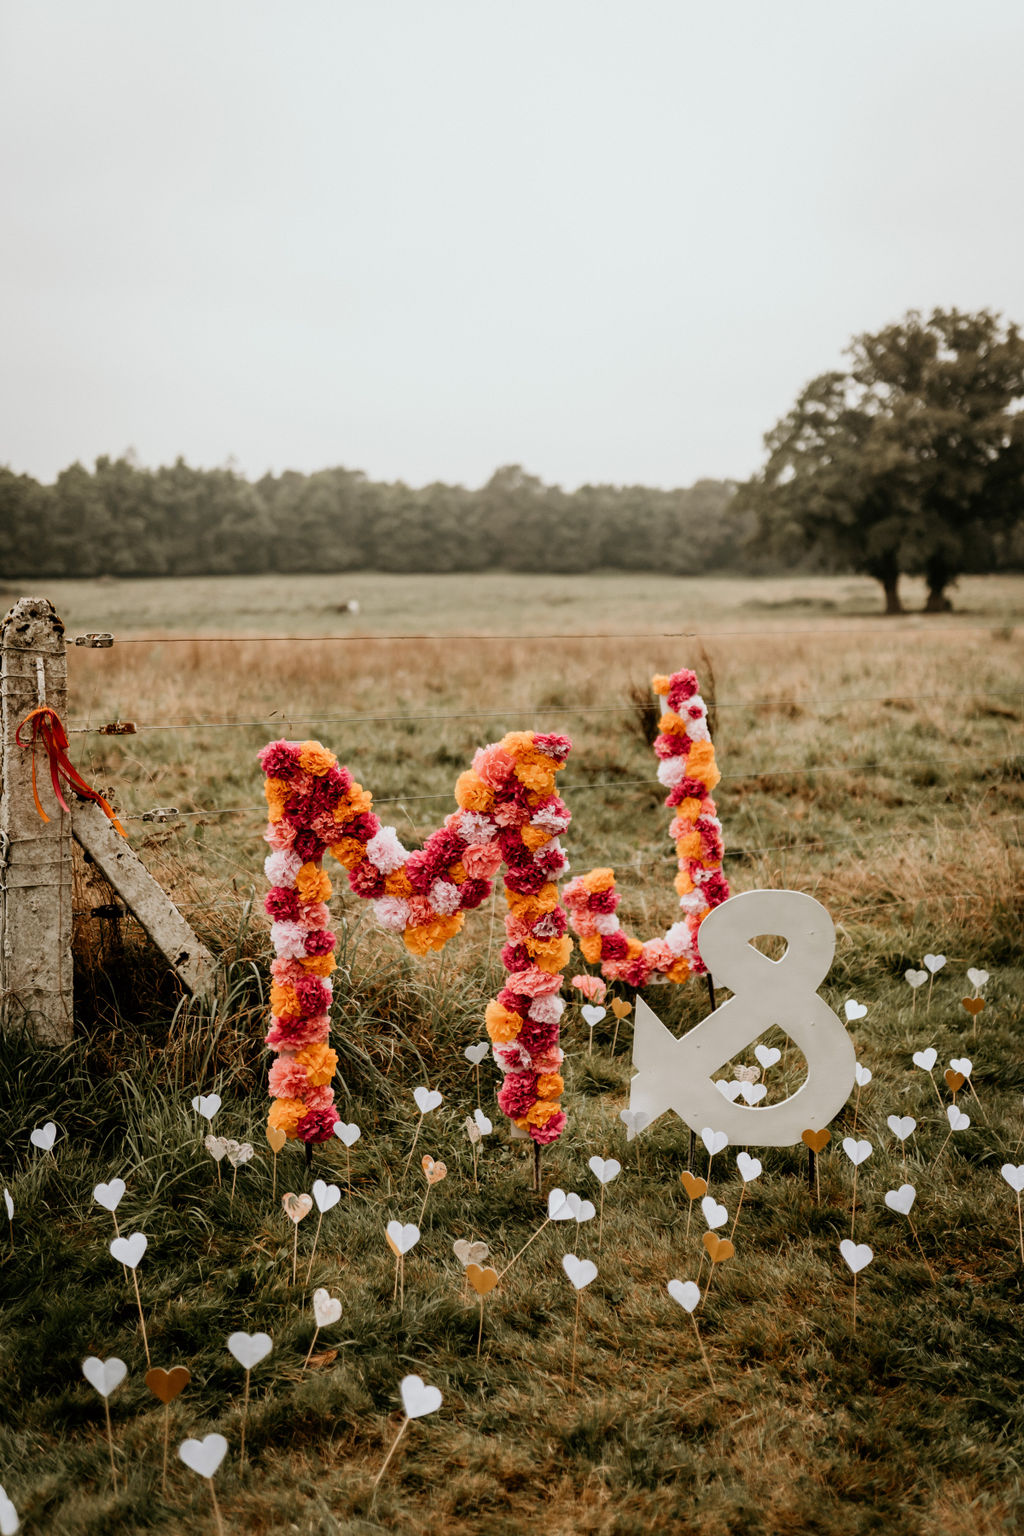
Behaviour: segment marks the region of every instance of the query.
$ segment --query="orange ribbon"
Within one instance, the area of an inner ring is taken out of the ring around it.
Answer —
[[[41,742],[47,752],[53,789],[58,803],[64,811],[70,813],[70,808],[64,798],[61,787],[62,778],[78,797],[97,803],[123,838],[127,835],[107,801],[86,783],[67,757],[68,737],[57,713],[50,707],[39,707],[31,712],[16,729],[15,740],[18,745],[32,751],[32,787],[36,809],[44,822],[49,822],[38,795],[36,775],[36,745]],[[30,724],[32,729],[31,740],[22,740],[21,732]]]

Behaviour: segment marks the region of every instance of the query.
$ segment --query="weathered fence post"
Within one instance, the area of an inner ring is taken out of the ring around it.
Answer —
[[[15,733],[20,722],[39,704],[49,705],[65,720],[67,712],[67,672],[63,624],[50,603],[43,598],[22,598],[0,624],[0,1023],[24,1020],[39,1041],[63,1042],[71,1037],[73,1019],[71,818],[59,808],[51,789],[45,753],[38,753],[37,774],[40,798],[51,820],[45,824],[36,810],[32,789],[32,753],[15,744]]]

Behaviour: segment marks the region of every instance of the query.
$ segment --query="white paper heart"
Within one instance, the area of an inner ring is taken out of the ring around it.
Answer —
[[[967,1129],[971,1123],[970,1117],[954,1104],[947,1105],[946,1111],[951,1131],[955,1132]]]
[[[114,1212],[126,1190],[126,1183],[121,1178],[114,1178],[108,1184],[101,1183],[96,1185],[93,1192],[93,1199],[102,1207],[110,1212]]]
[[[695,1282],[673,1279],[668,1282],[667,1289],[670,1296],[689,1313],[693,1313],[700,1300],[700,1291]]]
[[[746,1151],[742,1151],[737,1154],[736,1162],[737,1167],[745,1183],[753,1181],[761,1175],[763,1168],[761,1161],[751,1156]]]
[[[326,1287],[318,1287],[313,1294],[313,1306],[315,1322],[318,1328],[325,1328],[337,1322],[342,1314],[342,1302],[337,1298],[332,1297]]]
[[[486,1057],[490,1048],[490,1041],[482,1040],[465,1048],[464,1053],[465,1058],[473,1065],[480,1065]]]
[[[48,1121],[43,1126],[34,1128],[30,1134],[30,1141],[33,1146],[45,1152],[52,1150],[58,1133],[58,1128],[54,1122]]]
[[[229,1146],[227,1139],[211,1133],[204,1138],[204,1147],[217,1163],[221,1161],[228,1152]]]
[[[986,970],[970,967],[967,971],[967,977],[971,984],[979,992],[990,979],[989,974]]]
[[[5,1186],[3,1191],[5,1208],[9,1221],[13,1218],[15,1208],[13,1199],[8,1189]]]
[[[911,968],[905,971],[905,978],[912,988],[916,989],[925,983],[928,979],[928,972]]]
[[[619,1161],[613,1158],[605,1160],[595,1155],[589,1159],[588,1165],[600,1183],[607,1186],[621,1171],[621,1165]]]
[[[718,1202],[710,1195],[705,1195],[701,1200],[701,1208],[707,1225],[710,1230],[716,1230],[725,1224],[728,1219],[728,1211],[726,1207]]]
[[[760,1044],[753,1049],[755,1056],[763,1069],[767,1070],[778,1062],[781,1058],[781,1050],[775,1047],[770,1047]]]
[[[254,1155],[254,1147],[248,1143],[240,1143],[229,1140],[227,1144],[227,1153],[229,1161],[234,1169],[242,1166],[252,1159]]]
[[[429,1090],[423,1086],[418,1086],[414,1091],[414,1099],[419,1112],[424,1115],[439,1107],[443,1100],[442,1094],[436,1090]]]
[[[750,1085],[735,1080],[718,1079],[714,1080],[716,1088],[728,1102],[734,1102],[740,1096],[742,1089]]]
[[[606,1008],[591,1004],[584,1004],[581,1009],[582,1016],[592,1030],[606,1015]]]
[[[844,1007],[845,1015],[848,1022],[853,1022],[866,1016],[868,1010],[867,1006],[860,1003],[855,1000],[851,999],[845,1002]]]
[[[1001,1175],[1014,1191],[1020,1194],[1024,1189],[1024,1164],[1015,1166],[1008,1163],[1001,1167]]]
[[[340,1186],[333,1184],[328,1184],[321,1179],[315,1179],[312,1188],[313,1197],[319,1212],[323,1215],[340,1202],[341,1194]]]
[[[923,963],[928,972],[935,974],[945,966],[946,962],[946,957],[942,954],[932,954],[928,953],[923,958]]]
[[[930,1047],[923,1051],[919,1051],[914,1053],[912,1058],[913,1064],[926,1071],[930,1072],[934,1066],[937,1059],[937,1051],[935,1047]]]
[[[871,1262],[874,1256],[873,1249],[867,1244],[856,1244],[848,1238],[841,1241],[839,1245],[840,1253],[853,1273],[857,1274]]]
[[[262,1331],[251,1334],[241,1331],[231,1333],[227,1341],[227,1348],[239,1364],[246,1370],[251,1370],[272,1351],[273,1346],[271,1337]]]
[[[951,1069],[956,1072],[960,1072],[968,1080],[971,1076],[973,1062],[968,1058],[951,1058],[949,1064]]]
[[[551,1189],[548,1196],[547,1209],[548,1219],[553,1221],[572,1219],[573,1213],[566,1194],[562,1189],[556,1187]]]
[[[897,1139],[903,1142],[911,1135],[916,1128],[917,1122],[912,1116],[899,1117],[895,1115],[890,1115],[887,1120],[887,1125]]]
[[[387,1224],[386,1233],[399,1254],[403,1255],[412,1250],[420,1239],[420,1229],[413,1223],[403,1224],[395,1219]]]
[[[227,1452],[228,1443],[225,1437],[215,1432],[207,1435],[201,1440],[189,1438],[180,1444],[178,1453],[182,1462],[200,1476],[211,1479],[219,1468]]]
[[[412,1374],[403,1378],[400,1384],[400,1392],[405,1413],[409,1419],[415,1419],[437,1411],[442,1405],[442,1394],[438,1388],[425,1384],[420,1376]]]
[[[579,1198],[575,1212],[575,1218],[578,1224],[582,1224],[594,1218],[596,1214],[596,1208],[590,1200]]]
[[[127,1367],[123,1361],[116,1357],[111,1357],[104,1361],[91,1355],[82,1364],[83,1374],[88,1382],[101,1396],[106,1397],[118,1387],[127,1374]]]
[[[887,1207],[902,1215],[908,1216],[916,1198],[916,1191],[913,1185],[903,1183],[898,1190],[890,1190],[885,1193],[884,1200]]]
[[[205,1096],[201,1095],[194,1097],[191,1101],[191,1106],[194,1111],[210,1123],[221,1107],[222,1103],[221,1097],[215,1093]]]
[[[473,1118],[477,1128],[482,1136],[486,1136],[492,1133],[493,1129],[493,1122],[486,1116],[482,1110],[478,1107],[474,1112]]]
[[[650,1113],[640,1110],[622,1109],[619,1116],[627,1130],[627,1142],[633,1140],[637,1134],[647,1127],[650,1122]]]
[[[854,1165],[858,1166],[865,1161],[872,1153],[872,1144],[866,1139],[855,1140],[854,1138],[848,1137],[842,1141],[843,1150]]]
[[[748,1106],[754,1106],[763,1100],[767,1095],[767,1085],[762,1082],[755,1082],[743,1081],[738,1085],[743,1099]]]
[[[562,1267],[575,1289],[581,1290],[591,1283],[597,1276],[597,1266],[592,1260],[580,1259],[574,1254],[570,1253],[564,1255],[562,1259]]]
[[[858,1086],[863,1087],[867,1086],[872,1080],[872,1071],[858,1062],[855,1067],[855,1079]]]
[[[109,1244],[109,1250],[113,1258],[130,1269],[134,1270],[141,1260],[148,1246],[148,1239],[142,1232],[134,1232],[127,1236],[117,1237]]]
[[[701,1137],[706,1150],[712,1156],[722,1151],[729,1143],[728,1135],[723,1131],[716,1131],[706,1125],[701,1132]]]
[[[7,1495],[4,1489],[0,1485],[0,1536],[15,1536],[19,1528],[19,1519],[16,1507]]]
[[[346,1147],[350,1148],[359,1140],[361,1133],[360,1128],[354,1123],[346,1123],[339,1121],[333,1127],[334,1134]]]
[[[482,1266],[489,1256],[488,1245],[480,1241],[473,1242],[463,1239],[458,1239],[453,1244],[453,1250],[463,1267],[467,1267],[471,1262]]]

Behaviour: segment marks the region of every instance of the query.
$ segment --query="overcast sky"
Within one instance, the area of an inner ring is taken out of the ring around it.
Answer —
[[[67,463],[134,448],[144,463],[235,461],[249,474],[343,463],[379,478],[480,484],[498,464],[518,462],[550,481],[686,484],[701,476],[746,476],[761,460],[761,439],[808,378],[837,364],[848,336],[930,306],[991,307],[1023,323],[1024,3],[1014,0],[360,0],[5,0],[0,11],[0,462],[48,479]]]

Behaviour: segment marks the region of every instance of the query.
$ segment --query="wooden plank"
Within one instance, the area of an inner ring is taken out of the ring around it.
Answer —
[[[185,986],[195,994],[205,993],[211,986],[215,969],[215,959],[200,941],[167,894],[150,873],[126,840],[119,835],[99,806],[91,802],[76,801],[72,820],[74,837],[91,857],[160,950]]]

